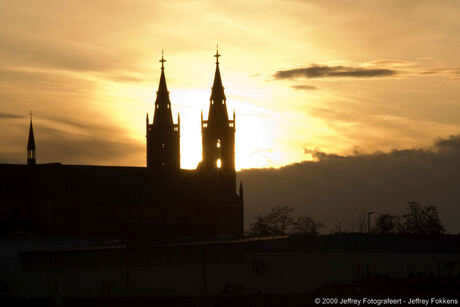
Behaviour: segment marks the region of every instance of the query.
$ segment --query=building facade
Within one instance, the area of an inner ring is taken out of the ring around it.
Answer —
[[[208,120],[202,120],[201,128],[203,135],[203,158],[196,170],[185,170],[180,168],[180,117],[174,124],[165,74],[164,58],[161,59],[161,74],[154,109],[153,121],[146,120],[146,153],[147,167],[125,167],[49,164],[36,164],[34,133],[31,119],[27,151],[27,165],[0,164],[1,179],[0,192],[0,217],[4,222],[5,231],[21,230],[36,233],[64,235],[68,234],[97,235],[145,240],[166,240],[177,238],[241,237],[243,233],[243,188],[240,182],[239,193],[236,192],[235,153],[235,114],[232,121],[228,119],[225,94],[221,79],[217,52],[216,71],[211,95]]]

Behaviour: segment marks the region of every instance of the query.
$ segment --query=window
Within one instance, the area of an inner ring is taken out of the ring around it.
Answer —
[[[229,125],[229,127],[234,127],[234,123],[232,122],[230,122]]]
[[[217,145],[217,148],[220,148],[221,146],[221,142],[219,138],[217,141],[216,147]]]
[[[218,159],[216,165],[217,163],[217,168],[221,168],[222,164],[221,159]]]
[[[207,128],[205,127],[207,127],[207,123],[203,123],[203,127]]]
[[[162,143],[161,146],[162,149],[165,149],[165,143]]]

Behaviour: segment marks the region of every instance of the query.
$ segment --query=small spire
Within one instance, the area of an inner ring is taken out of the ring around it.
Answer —
[[[240,200],[241,199],[243,199],[243,190],[242,179],[240,182],[239,193]]]
[[[32,120],[32,112],[30,112],[30,117],[31,115],[30,121],[29,134],[28,138],[27,151],[27,164],[30,165],[35,165],[36,163],[36,147],[34,138],[34,134]]]
[[[178,123],[180,126],[180,114],[178,111]]]
[[[31,117],[30,122],[29,133],[27,149],[30,150],[35,150],[36,147],[35,146],[34,133],[33,128],[32,119]]]

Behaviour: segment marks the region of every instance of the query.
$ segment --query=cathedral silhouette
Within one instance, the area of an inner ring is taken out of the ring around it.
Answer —
[[[1,219],[6,231],[24,231],[42,234],[107,236],[143,240],[156,240],[241,237],[243,236],[243,187],[240,181],[239,193],[236,193],[235,148],[235,111],[231,120],[228,115],[225,95],[219,67],[220,54],[216,51],[216,67],[207,121],[201,115],[202,149],[203,157],[196,170],[186,170],[180,168],[180,118],[178,114],[177,124],[173,122],[172,107],[166,82],[163,54],[161,60],[161,74],[154,109],[153,122],[149,121],[148,112],[146,122],[146,153],[147,167],[130,167],[67,165],[59,163],[37,164],[34,132],[31,118],[27,148],[27,165],[0,164],[1,180],[0,192]]]

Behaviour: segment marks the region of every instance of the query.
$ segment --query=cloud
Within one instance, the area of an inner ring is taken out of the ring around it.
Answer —
[[[308,91],[317,89],[317,87],[316,86],[306,85],[295,85],[291,86],[293,89],[298,90],[304,90]]]
[[[65,131],[47,126],[43,126],[36,129],[37,157],[39,161],[60,162],[76,164],[115,165],[128,165],[137,161],[133,160],[134,153],[141,157],[140,153],[144,151],[143,145],[132,140],[125,135],[125,131],[115,127],[93,127],[81,133]],[[118,138],[111,135],[121,135],[124,137]]]
[[[334,66],[318,65],[314,64],[309,67],[277,71],[274,75],[274,79],[292,79],[300,77],[311,78],[325,78],[348,77],[361,78],[384,77],[392,76],[398,74],[398,71],[396,70],[384,68],[364,68],[358,67],[338,66]]]
[[[396,214],[403,213],[409,200],[416,200],[422,204],[433,203],[438,207],[441,219],[449,233],[460,233],[458,219],[460,215],[460,193],[458,193],[458,182],[460,182],[460,153],[460,134],[435,140],[430,147],[364,154],[357,151],[352,155],[329,154],[316,149],[304,148],[305,154],[312,155],[316,161],[306,161],[277,169],[254,169],[244,170],[238,173],[238,179],[243,181],[245,200],[245,218],[248,225],[256,215],[266,212],[275,205],[285,205],[296,208],[297,214],[306,214],[326,224],[331,231],[340,221],[347,225],[355,219],[360,211],[365,210],[380,213],[390,212]]]
[[[0,113],[0,119],[16,119],[23,118],[26,116],[15,115],[17,114],[4,113]]]
[[[407,66],[412,66],[418,64],[415,62],[408,61],[404,60],[390,59],[382,59],[378,60],[375,60],[368,63],[366,64],[373,66],[378,66],[383,67],[381,66],[389,67],[389,66],[393,67],[398,66],[396,67]]]

